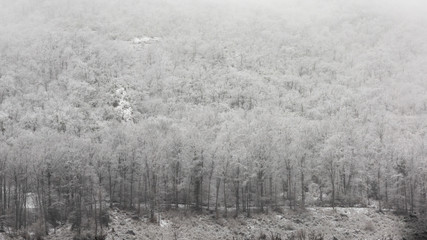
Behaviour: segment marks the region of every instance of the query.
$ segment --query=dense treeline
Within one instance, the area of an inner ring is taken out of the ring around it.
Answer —
[[[425,145],[427,128],[426,46],[424,25],[363,4],[359,6],[343,3],[322,7],[312,2],[265,5],[200,1],[188,1],[187,7],[170,1],[89,2],[43,1],[37,4],[26,1],[4,1],[0,16],[7,24],[0,26],[0,195],[1,227],[9,229],[39,229],[41,236],[59,224],[70,223],[79,235],[84,227],[101,234],[108,218],[107,208],[114,206],[129,209],[155,220],[158,212],[173,208],[182,208],[215,213],[216,217],[245,215],[250,216],[253,211],[268,212],[279,207],[302,208],[309,206],[367,206],[375,203],[379,211],[391,209],[398,212],[424,214],[427,209],[427,166]]]

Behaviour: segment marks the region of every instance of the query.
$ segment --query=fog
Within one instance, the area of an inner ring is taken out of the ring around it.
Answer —
[[[417,0],[63,0],[0,0],[0,239],[94,239],[311,239],[426,239],[427,195],[427,1]]]

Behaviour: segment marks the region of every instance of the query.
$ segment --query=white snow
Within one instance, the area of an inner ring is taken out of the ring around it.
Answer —
[[[129,101],[128,100],[127,92],[126,92],[125,88],[121,87],[117,89],[115,93],[118,98],[119,98],[119,102],[117,107],[115,107],[116,111],[120,114],[123,120],[127,122],[128,121],[132,120],[133,114],[133,110]]]
[[[160,220],[160,227],[166,227],[170,224],[169,221],[165,220]]]
[[[132,41],[135,44],[148,44],[160,41],[162,39],[159,37],[151,37],[145,36],[140,38],[138,37],[134,37]]]
[[[26,208],[29,209],[35,209],[36,207],[36,194],[34,193],[27,193],[26,200]]]

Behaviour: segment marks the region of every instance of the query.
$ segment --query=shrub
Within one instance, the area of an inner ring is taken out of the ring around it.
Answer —
[[[365,222],[364,230],[369,231],[374,231],[374,226],[372,221],[370,220],[369,220]]]
[[[80,235],[75,235],[73,238],[73,240],[104,240],[108,237],[107,236],[106,234],[102,235],[97,235],[95,236],[88,232],[85,233]]]
[[[295,230],[294,226],[290,223],[288,223],[284,225],[284,230],[291,231],[291,230]]]
[[[39,219],[39,220],[32,224],[29,229],[30,229],[30,231],[34,233],[34,239],[38,240],[42,240],[45,235],[45,228],[43,223],[41,219]]]
[[[320,233],[310,232],[308,235],[308,240],[324,240],[324,237],[322,233]]]
[[[269,236],[268,237],[265,233],[261,232],[259,236],[255,239],[260,240],[282,240],[281,236],[279,235],[281,234],[271,232]]]
[[[23,239],[28,240],[32,239],[31,238],[30,234],[26,231],[21,231],[20,233],[19,231],[19,236]]]
[[[281,240],[282,239],[280,235],[281,234],[271,232],[270,239],[273,240]]]
[[[267,239],[267,235],[261,232],[257,239],[260,240],[266,240]]]
[[[55,228],[59,226],[59,221],[60,223],[61,217],[60,211],[59,209],[54,207],[50,207],[49,209],[48,207],[48,212],[47,221]]]
[[[298,230],[290,235],[288,239],[291,240],[305,240],[306,238],[306,231],[303,229],[299,229],[301,230]]]
[[[275,211],[276,213],[283,214],[284,214],[284,212],[283,208],[279,207],[276,207],[272,210]]]
[[[101,222],[100,220],[101,225],[108,227],[108,225],[110,221],[110,217],[107,209],[102,209],[101,214],[100,212],[101,216]]]
[[[103,240],[107,239],[107,234],[103,234],[105,235],[99,235],[95,236],[95,240]]]
[[[296,239],[301,240],[305,240],[306,238],[306,231],[303,229],[301,229],[297,231],[296,234]]]

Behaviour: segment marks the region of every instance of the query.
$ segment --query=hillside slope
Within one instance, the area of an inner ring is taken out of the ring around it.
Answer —
[[[182,211],[174,211],[162,213],[160,223],[150,223],[147,218],[137,219],[133,213],[115,209],[110,212],[111,222],[108,228],[107,240],[136,239],[210,239],[258,239],[266,234],[268,240],[272,235],[279,236],[283,239],[305,235],[307,239],[310,235],[332,240],[334,236],[338,239],[392,239],[399,240],[410,234],[402,218],[389,213],[379,213],[371,208],[338,208],[334,211],[330,208],[311,208],[301,212],[287,210],[282,213],[272,213],[268,215],[260,214],[255,214],[250,218],[243,217],[222,219],[216,220],[213,215],[196,215]],[[52,240],[67,239],[72,239],[73,234],[66,230],[61,230],[47,238]]]

